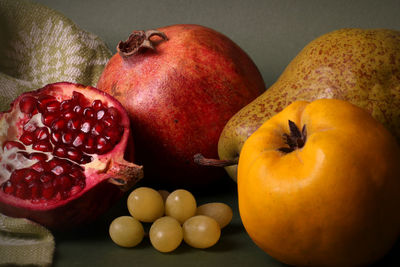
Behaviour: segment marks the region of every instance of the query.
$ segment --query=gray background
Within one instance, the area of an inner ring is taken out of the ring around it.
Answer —
[[[325,33],[341,28],[357,27],[364,28],[387,28],[400,30],[400,1],[340,1],[248,0],[219,1],[207,0],[198,1],[188,0],[159,1],[153,0],[139,1],[135,0],[35,0],[59,11],[71,19],[82,28],[96,34],[102,38],[114,53],[118,41],[125,40],[132,30],[150,29],[173,24],[190,23],[208,26],[228,36],[247,52],[259,68],[268,86],[272,84],[296,54],[308,43],[315,38]],[[162,254],[153,249],[147,239],[135,249],[122,249],[113,244],[108,236],[108,225],[113,218],[127,214],[124,199],[113,209],[95,224],[71,233],[55,233],[57,247],[54,266],[203,266],[279,266],[283,265],[262,252],[250,239],[241,224],[237,206],[236,185],[232,182],[221,194],[198,197],[198,203],[220,201],[230,204],[235,212],[233,222],[223,231],[221,239],[215,247],[207,250],[193,249],[184,244],[172,254]],[[398,243],[392,252],[381,262],[376,265],[383,266],[400,266],[400,246]]]

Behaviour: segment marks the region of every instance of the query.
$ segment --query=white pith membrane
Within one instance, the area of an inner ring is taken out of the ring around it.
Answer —
[[[42,123],[42,115],[39,113],[31,116],[20,111],[19,102],[22,99],[21,95],[14,104],[13,108],[9,112],[0,114],[0,195],[3,194],[7,196],[7,200],[11,203],[16,203],[15,200],[33,203],[27,206],[36,204],[30,199],[23,200],[12,195],[6,194],[3,190],[2,185],[10,179],[13,170],[24,168],[29,168],[39,160],[31,160],[17,152],[38,153],[46,154],[48,158],[47,162],[54,158],[53,152],[44,152],[32,149],[32,145],[25,145],[25,151],[15,147],[9,149],[3,148],[3,144],[7,141],[15,141],[23,144],[19,139],[24,131],[23,128],[26,124],[34,126],[37,128],[46,126],[51,134],[51,129]],[[120,146],[126,145],[129,133],[125,130],[129,123],[128,119],[121,115],[121,119],[120,124],[124,129],[119,141],[110,151],[100,155],[96,154],[86,154],[92,156],[92,162],[85,164],[80,164],[63,157],[56,157],[84,168],[83,173],[85,177],[92,177],[85,180],[85,190],[80,190],[75,194],[73,193],[74,189],[71,189],[71,195],[66,199],[54,198],[41,203],[47,206],[51,206],[55,202],[59,203],[77,197],[85,191],[89,189],[100,180],[110,178],[107,172],[112,162],[123,158],[123,155],[119,155],[111,154],[112,151]],[[90,104],[95,100],[101,100],[103,104],[106,108],[115,107],[111,101],[107,101],[107,97],[102,95],[100,90],[84,90],[86,87],[76,87],[76,85],[65,83],[60,83],[59,85],[53,84],[50,90],[43,90],[40,92],[33,92],[31,96],[48,95],[52,95],[56,97],[57,101],[62,102],[63,100],[72,99],[72,95],[73,91],[81,93],[89,100]]]

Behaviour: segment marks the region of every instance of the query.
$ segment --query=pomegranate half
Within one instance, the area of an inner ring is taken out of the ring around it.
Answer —
[[[194,155],[200,153],[209,158],[218,158],[217,146],[220,133],[229,119],[244,106],[265,91],[265,84],[256,66],[246,53],[229,38],[211,29],[198,25],[173,25],[155,30],[143,31],[134,31],[127,40],[118,44],[118,53],[111,58],[104,70],[97,84],[97,88],[107,92],[119,100],[127,110],[131,119],[137,159],[146,169],[146,182],[151,182],[158,187],[202,189],[226,176],[222,168],[200,166],[194,163]]]
[[[124,160],[124,154],[130,135],[130,122],[126,112],[119,102],[107,94],[92,87],[63,82],[51,84],[35,91],[22,94],[12,103],[9,111],[0,114],[0,212],[13,217],[25,217],[52,229],[62,229],[69,228],[92,221],[109,208],[122,194],[126,190],[136,183],[143,175],[142,167]]]

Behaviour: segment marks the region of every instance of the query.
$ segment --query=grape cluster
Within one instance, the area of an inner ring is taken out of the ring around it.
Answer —
[[[128,209],[131,216],[122,216],[114,219],[109,228],[109,233],[112,240],[118,245],[124,247],[133,247],[139,244],[143,240],[145,233],[142,223],[152,223],[149,232],[150,241],[153,247],[161,252],[170,252],[174,250],[181,244],[182,240],[189,245],[195,248],[207,248],[216,244],[220,238],[222,228],[229,224],[232,219],[232,209],[227,205],[223,203],[208,203],[197,207],[197,203],[195,197],[188,191],[181,188],[170,193],[164,190],[157,191],[151,188],[145,187],[139,187],[130,193],[127,202]]]

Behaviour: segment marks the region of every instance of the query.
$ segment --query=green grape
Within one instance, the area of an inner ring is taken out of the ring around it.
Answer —
[[[179,189],[172,192],[167,198],[165,204],[165,215],[173,217],[176,219],[182,224],[189,218],[195,215],[197,207],[196,201],[193,195],[188,191],[183,189]]]
[[[122,216],[113,220],[109,228],[109,232],[110,236],[114,243],[122,247],[133,247],[139,244],[142,240],[144,236],[144,230],[142,225],[139,221],[134,218],[130,216]]]
[[[185,221],[183,225],[183,237],[185,242],[189,245],[195,248],[202,248],[200,249],[208,248],[216,244],[220,237],[221,231],[219,225],[216,220],[210,217],[203,215],[197,215],[192,217]]]
[[[170,252],[174,250],[179,246],[182,241],[183,237],[183,231],[181,226],[179,222],[175,218],[167,216],[165,216],[156,220],[152,225],[150,229],[149,235],[151,243],[155,249],[161,252]]]
[[[162,197],[164,201],[165,202],[170,193],[166,190],[158,190],[158,191]]]
[[[232,219],[233,215],[232,209],[227,205],[223,203],[213,202],[215,203],[210,203],[204,204],[198,207],[197,206],[197,210],[196,215],[205,215],[210,217],[216,220],[220,226],[221,229],[228,225]]]
[[[164,202],[161,195],[155,190],[151,188],[145,187],[139,187],[130,193],[127,202],[128,209],[131,215],[138,220],[144,222],[153,222],[157,219],[164,215]]]

